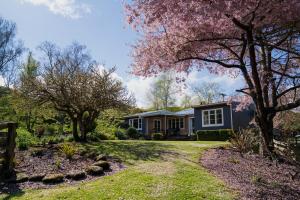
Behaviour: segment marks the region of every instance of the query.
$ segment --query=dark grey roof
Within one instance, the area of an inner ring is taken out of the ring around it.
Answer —
[[[193,108],[204,108],[218,106],[223,106],[230,105],[230,103],[228,102],[218,102],[216,103],[204,104],[198,105],[194,105]]]
[[[187,109],[180,111],[179,111],[174,114],[179,115],[193,115],[194,113],[194,108],[189,108],[191,109]]]
[[[188,109],[177,112],[173,112],[165,110],[150,111],[146,112],[133,114],[131,115],[125,116],[125,118],[136,117],[143,117],[160,116],[178,116],[193,115],[194,113],[194,109],[192,108],[190,109]]]

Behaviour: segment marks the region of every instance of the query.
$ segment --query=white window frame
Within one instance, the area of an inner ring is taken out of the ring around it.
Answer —
[[[135,128],[137,129],[135,130],[142,130],[142,118],[131,118],[133,119],[129,119],[129,126]],[[138,120],[138,127],[137,128],[133,126],[134,124],[134,120]]]
[[[223,108],[217,108],[213,109],[210,109],[202,110],[202,127],[209,127],[224,126],[224,119]],[[211,124],[210,121],[210,111],[214,111],[215,113],[215,122],[216,122],[215,124]],[[222,123],[219,123],[218,125],[217,120],[217,112],[215,111],[220,110],[221,110],[222,118]],[[210,123],[205,125],[204,122],[204,112],[208,111],[206,112],[208,112],[208,123]]]
[[[185,119],[184,117],[180,117],[178,118],[168,118],[168,124],[167,124],[169,129],[178,129],[176,128],[180,129],[185,129]],[[183,127],[181,128],[180,126],[180,122],[181,118],[183,121]],[[175,120],[174,128],[173,126],[173,120]],[[177,125],[177,120],[179,121],[178,124],[178,128]],[[169,121],[171,121],[171,124],[170,124],[169,125]],[[171,125],[171,127],[169,126]]]
[[[160,125],[159,130],[160,128],[159,133],[162,129],[161,119],[153,119],[153,129],[157,128],[155,126],[155,121],[159,121],[160,123],[159,122]]]

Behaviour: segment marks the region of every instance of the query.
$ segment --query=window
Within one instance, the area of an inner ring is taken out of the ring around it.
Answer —
[[[168,119],[168,128],[173,129],[177,129],[182,128],[180,129],[184,128],[184,118],[171,118],[173,119]]]
[[[161,120],[159,120],[155,119],[154,122],[154,128],[155,132],[160,132],[161,130]]]
[[[222,126],[223,124],[223,109],[221,108],[217,109],[205,110],[202,111],[202,125],[203,127],[212,126]]]
[[[134,119],[129,119],[129,126],[132,127],[136,128],[137,130],[141,130],[142,128],[142,119],[141,118],[138,118]]]

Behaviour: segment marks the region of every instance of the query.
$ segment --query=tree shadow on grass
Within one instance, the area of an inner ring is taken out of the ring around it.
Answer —
[[[153,142],[130,141],[120,141],[116,142],[112,141],[102,141],[97,143],[91,143],[83,144],[82,147],[88,152],[94,152],[98,154],[105,154],[111,156],[120,160],[121,161],[131,163],[131,161],[136,161],[140,160],[145,161],[149,161],[159,159],[161,159],[163,155],[170,153],[175,153],[169,150],[174,146],[169,144],[165,144]]]
[[[25,192],[20,188],[18,184],[14,183],[5,183],[0,181],[0,195],[4,195],[3,194],[5,195],[3,199],[4,200],[8,200],[13,198],[14,197],[19,197],[23,195],[24,195]],[[1,196],[0,197],[1,199]]]

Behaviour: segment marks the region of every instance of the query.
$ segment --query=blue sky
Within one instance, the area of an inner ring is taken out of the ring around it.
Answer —
[[[123,80],[125,84],[132,93],[134,93],[137,99],[137,105],[141,107],[147,107],[149,103],[146,98],[150,86],[156,78],[151,78],[145,79],[141,77],[135,77],[129,74],[131,61],[130,52],[131,51],[130,44],[134,43],[138,36],[131,28],[126,25],[121,0],[24,0],[0,0],[0,16],[13,21],[17,24],[17,37],[21,39],[26,47],[35,52],[37,46],[47,40],[55,43],[62,47],[66,46],[76,41],[87,46],[93,58],[109,67],[117,66],[116,76]],[[213,81],[221,83],[225,93],[230,94],[242,85],[240,79],[232,79],[225,76],[221,77],[213,76],[205,72],[192,72],[188,80],[188,84],[199,84],[204,81]],[[178,94],[178,100],[185,93],[191,92],[185,89],[182,94]]]

